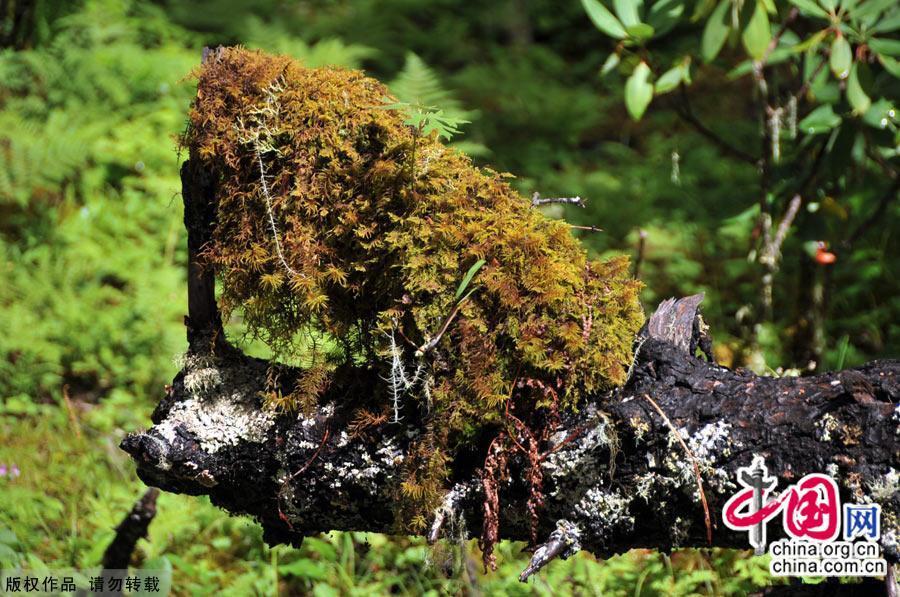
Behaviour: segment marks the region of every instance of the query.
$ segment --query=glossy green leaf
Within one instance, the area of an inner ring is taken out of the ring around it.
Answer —
[[[767,13],[765,7],[762,2],[757,2],[750,20],[747,24],[742,35],[742,42],[749,55],[756,60],[762,59],[765,55],[771,39],[771,31]]]
[[[646,22],[654,28],[657,36],[663,35],[669,31],[678,23],[680,18],[684,11],[685,5],[684,0],[659,0],[652,5],[646,15]]]
[[[626,107],[631,117],[636,121],[641,118],[652,99],[653,95],[653,86],[649,81],[650,69],[645,62],[640,62],[626,83],[625,90],[625,99]]]
[[[656,95],[662,95],[674,89],[682,82],[684,71],[683,66],[679,65],[670,69],[661,75],[654,85],[654,90]]]
[[[600,73],[601,76],[605,76],[617,67],[620,63],[620,56],[614,52],[609,55],[601,68]]]
[[[900,78],[900,61],[897,60],[885,55],[881,54],[878,57],[879,61],[888,73],[889,72],[893,77]]]
[[[860,64],[854,64],[851,68],[847,83],[846,91],[848,100],[855,114],[860,115],[865,113],[871,105],[871,100],[864,90],[860,82]]]
[[[830,57],[830,67],[835,76],[840,79],[845,79],[849,74],[852,62],[852,52],[850,44],[843,35],[838,34],[832,43]]]
[[[639,41],[644,41],[651,38],[654,33],[654,29],[650,25],[641,23],[631,26],[629,26],[625,29],[629,36]]]
[[[830,13],[834,13],[836,9],[837,5],[837,0],[818,0],[820,5],[826,10]]]
[[[891,122],[897,122],[897,111],[895,107],[889,100],[882,98],[872,104],[869,110],[863,115],[863,121],[874,128],[883,129],[887,128]]]
[[[597,0],[581,0],[583,7],[594,25],[604,33],[616,39],[624,39],[627,35],[623,26],[615,16],[602,4]]]
[[[869,47],[877,54],[890,56],[895,58],[900,57],[900,40],[888,39],[870,39],[868,43]]]
[[[806,14],[823,18],[828,18],[828,13],[812,0],[789,0],[791,4],[792,4],[801,10],[800,11]]]
[[[613,7],[618,18],[623,25],[627,28],[641,23],[639,15],[639,8],[642,3],[640,0],[613,0]]]
[[[900,10],[895,10],[891,15],[885,15],[874,24],[871,28],[871,32],[878,33],[886,33],[895,31],[900,28]]]
[[[839,125],[841,121],[841,117],[835,113],[831,105],[827,104],[818,107],[799,123],[798,128],[803,132],[811,135],[826,132],[834,128]]]
[[[701,55],[706,62],[711,62],[718,55],[728,36],[730,28],[730,11],[731,3],[727,0],[721,0],[711,15],[705,26],[701,41]]]
[[[476,263],[471,266],[461,282],[456,292],[455,297],[456,301],[460,299],[476,274],[487,262],[483,259],[479,259]]]

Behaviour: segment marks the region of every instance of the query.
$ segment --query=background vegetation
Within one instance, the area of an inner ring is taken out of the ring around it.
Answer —
[[[452,142],[478,159],[512,173],[522,194],[586,197],[588,207],[547,208],[552,215],[605,231],[583,233],[583,241],[597,254],[627,253],[639,259],[646,306],[668,296],[702,291],[720,362],[757,369],[831,369],[898,353],[897,120],[897,9],[893,1],[747,2],[750,9],[708,25],[730,0],[651,3],[630,15],[627,1],[605,4],[614,23],[591,1],[505,0],[486,6],[457,0],[140,2],[136,0],[20,1],[2,3],[0,32],[0,473],[0,567],[96,567],[113,529],[143,489],[127,459],[116,447],[124,433],[147,425],[149,412],[176,370],[175,357],[184,350],[184,234],[181,222],[176,139],[183,131],[194,82],[187,77],[205,45],[238,43],[291,54],[311,65],[338,64],[363,68],[390,84],[402,101],[441,108],[456,119],[470,120]],[[515,580],[527,557],[516,543],[500,547],[500,570],[485,575],[466,553],[448,579],[443,571],[460,555],[443,548],[432,554],[419,540],[347,533],[308,539],[301,550],[266,547],[252,521],[228,518],[203,500],[164,494],[149,540],[140,544],[137,564],[172,569],[178,594],[308,592],[334,595],[377,591],[499,593],[730,594],[769,584],[764,561],[733,552],[685,551],[668,556],[636,551],[599,563],[584,555],[554,565],[528,586]],[[793,137],[785,115],[780,161],[772,159],[772,127],[759,116],[758,84],[747,57],[770,62],[772,106],[790,111],[788,98],[799,90],[797,122],[823,110]],[[774,270],[759,261],[767,215],[775,227],[789,210],[793,180],[814,165],[819,174],[802,189],[803,199]],[[671,28],[645,29],[655,4],[681,8]],[[723,145],[758,158],[769,155],[770,184],[761,185],[760,166]],[[764,274],[773,274],[771,307],[762,294]],[[794,7],[799,7],[787,33],[775,38]],[[839,38],[850,41],[846,75],[840,70],[846,55]],[[768,15],[765,45],[757,6]],[[869,105],[851,87],[851,69]],[[692,105],[685,114],[682,83]]]

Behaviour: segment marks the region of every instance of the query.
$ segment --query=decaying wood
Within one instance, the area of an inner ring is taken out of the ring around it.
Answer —
[[[575,413],[565,415],[541,464],[545,500],[540,513],[539,536],[547,540],[527,573],[578,545],[600,557],[639,547],[662,549],[707,545],[707,530],[694,468],[699,471],[712,516],[714,546],[748,548],[747,534],[730,531],[719,520],[724,502],[735,492],[737,468],[749,465],[754,455],[762,455],[781,489],[809,472],[829,473],[839,480],[843,500],[880,503],[883,507],[882,547],[887,558],[900,561],[897,521],[900,510],[900,361],[877,361],[855,369],[803,378],[772,378],[723,367],[695,355],[697,346],[708,348],[699,337],[698,312],[701,295],[663,302],[635,343],[639,348],[627,385],[614,392],[596,396]],[[191,349],[180,372],[152,416],[153,428],[127,436],[121,445],[136,461],[140,477],[149,485],[180,493],[206,496],[231,513],[253,515],[262,525],[266,541],[297,544],[307,535],[334,530],[394,532],[394,505],[408,446],[418,431],[403,421],[383,423],[360,434],[350,433],[355,404],[383,390],[375,366],[342,367],[313,414],[278,415],[263,409],[261,397],[273,381],[287,394],[300,371],[247,356],[225,342],[212,291],[212,273],[196,268],[196,257],[212,222],[206,207],[193,204],[210,200],[212,189],[186,165],[183,172],[190,258],[188,335]],[[461,454],[453,464],[454,495],[435,513],[431,539],[450,533],[448,519],[465,520],[467,529],[481,529],[484,498],[478,460]],[[499,538],[527,540],[530,534],[525,459],[511,452],[508,464],[512,477],[499,486]],[[769,525],[770,540],[778,539],[779,525]]]

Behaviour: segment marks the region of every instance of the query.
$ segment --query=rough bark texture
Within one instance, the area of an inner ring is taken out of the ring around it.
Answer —
[[[843,500],[883,504],[883,546],[886,557],[897,562],[900,458],[900,361],[877,361],[856,369],[804,378],[770,378],[724,368],[694,355],[696,347],[706,348],[696,318],[701,295],[663,303],[636,341],[637,355],[628,383],[614,393],[597,396],[563,421],[542,461],[544,503],[539,538],[559,537],[560,520],[577,529],[576,544],[600,557],[638,547],[662,549],[707,545],[707,528],[694,471],[699,469],[712,517],[712,541],[715,546],[747,548],[747,533],[734,533],[718,522],[723,504],[734,491],[738,467],[749,465],[755,453],[763,456],[780,489],[810,472],[827,472],[840,480]],[[208,201],[212,189],[184,166],[185,208],[191,256],[189,338],[192,352],[153,415],[152,429],[126,437],[121,446],[135,458],[140,476],[147,484],[172,492],[209,496],[214,503],[232,513],[250,514],[260,521],[267,541],[297,544],[303,536],[333,530],[394,531],[393,506],[407,448],[417,432],[403,423],[385,424],[354,435],[351,430],[352,407],[365,400],[380,381],[372,368],[343,368],[313,415],[277,415],[263,410],[260,395],[274,379],[287,393],[299,371],[247,356],[225,343],[212,293],[212,273],[199,270],[194,261],[211,221],[199,201]],[[434,514],[445,523],[434,534],[462,533],[481,528],[483,499],[476,458],[462,453],[453,464],[455,487],[447,511]],[[500,486],[500,538],[527,540],[530,535],[524,460],[510,455],[512,478]],[[770,525],[770,541],[779,537],[776,525]],[[690,449],[687,454],[672,428]]]

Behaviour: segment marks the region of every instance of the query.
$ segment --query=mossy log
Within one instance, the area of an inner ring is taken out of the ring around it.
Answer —
[[[900,511],[900,361],[877,361],[854,369],[808,377],[771,378],[723,367],[696,356],[698,296],[663,303],[636,339],[636,357],[627,384],[613,391],[598,394],[573,413],[565,414],[541,461],[544,497],[538,537],[553,537],[561,520],[575,526],[581,548],[601,557],[639,547],[659,549],[708,545],[707,525],[694,472],[697,463],[712,519],[712,546],[747,548],[747,535],[728,530],[720,521],[721,507],[734,491],[737,468],[749,465],[754,454],[762,455],[781,488],[811,472],[827,472],[839,479],[843,500],[880,503],[883,508],[882,546],[887,559],[899,561],[898,518]],[[283,392],[288,392],[303,371],[247,356],[225,342],[208,272],[190,269],[188,335],[192,351],[152,416],[153,428],[127,437],[121,445],[137,462],[139,476],[149,485],[177,493],[208,495],[215,504],[234,514],[248,514],[259,520],[270,543],[299,543],[304,536],[336,529],[393,533],[395,488],[415,432],[400,421],[363,429],[353,426],[350,397],[365,397],[381,382],[374,366],[343,366],[313,414],[276,414],[263,408],[262,397],[270,388],[273,365]],[[454,490],[435,515],[434,536],[465,532],[477,537],[484,517],[480,461],[462,452],[451,464]],[[527,463],[514,453],[510,460],[511,476],[500,484],[499,538],[529,540],[528,483],[520,476]],[[183,172],[190,255],[208,232],[207,212],[191,204],[208,196],[189,163]],[[690,449],[690,457],[681,446],[673,427]],[[771,540],[780,532],[770,525]]]
[[[899,561],[900,467],[900,361],[878,361],[856,369],[804,378],[770,378],[728,369],[697,356],[697,348],[710,353],[697,321],[701,295],[663,302],[634,340],[635,357],[619,388],[598,387],[578,401],[576,409],[564,409],[540,447],[526,427],[500,427],[509,421],[485,420],[484,429],[457,448],[445,466],[449,482],[443,504],[428,514],[429,538],[479,536],[489,549],[495,539],[543,540],[523,578],[554,557],[565,557],[579,547],[601,557],[638,547],[666,550],[686,546],[747,547],[747,534],[729,531],[720,520],[721,508],[736,489],[736,471],[761,454],[781,489],[809,472],[828,473],[840,481],[843,500],[881,503],[883,510],[882,548],[888,560]],[[182,171],[189,258],[188,353],[184,365],[154,412],[152,429],[127,436],[121,447],[131,454],[145,483],[168,491],[209,496],[215,504],[235,514],[250,514],[260,522],[268,542],[298,544],[304,536],[334,530],[398,532],[397,494],[427,438],[416,417],[361,421],[359,406],[384,393],[384,363],[351,360],[335,366],[330,383],[310,409],[297,413],[268,408],[266,396],[292,396],[309,378],[304,370],[251,357],[227,343],[215,294],[214,262],[207,257],[217,225],[218,184],[197,146]],[[494,453],[498,430],[509,434],[505,453]],[[771,524],[770,540],[780,532]]]

